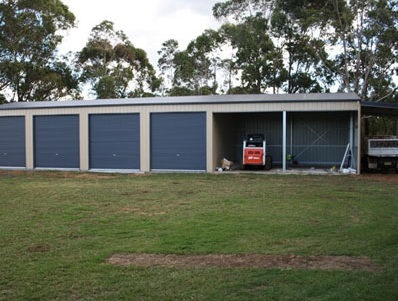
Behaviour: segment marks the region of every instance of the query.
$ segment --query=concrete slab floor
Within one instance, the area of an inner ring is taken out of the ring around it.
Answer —
[[[285,174],[306,175],[340,175],[344,174],[337,171],[333,171],[332,172],[330,168],[287,168],[286,172],[284,173],[283,172],[282,168],[273,168],[270,170],[239,170],[225,171],[221,172],[215,171],[215,173],[221,173],[240,174],[249,173],[247,174],[253,173],[251,174]]]

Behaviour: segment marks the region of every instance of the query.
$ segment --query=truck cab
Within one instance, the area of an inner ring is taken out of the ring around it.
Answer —
[[[398,169],[398,137],[394,136],[381,136],[377,137],[367,138],[367,142],[366,145],[367,149],[366,154],[366,168],[371,171],[394,169],[397,173]]]

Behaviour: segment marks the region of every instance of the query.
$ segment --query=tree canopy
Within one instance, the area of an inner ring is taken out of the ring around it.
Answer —
[[[176,39],[168,39],[160,46],[156,71],[144,50],[135,46],[122,30],[115,30],[113,22],[106,20],[94,26],[84,47],[72,57],[59,57],[56,49],[62,40],[64,32],[75,25],[75,16],[61,0],[0,0],[0,102],[54,100],[66,97],[78,98],[81,90],[89,87],[96,98],[115,98],[178,95],[199,95],[231,93],[303,93],[341,91],[354,92],[365,100],[398,102],[397,88],[398,68],[398,0],[228,0],[215,3],[212,14],[220,23],[219,29],[206,29],[182,49]]]
[[[67,95],[76,93],[78,85],[77,80],[68,64],[61,58],[57,56],[56,48],[62,40],[61,31],[71,28],[74,24],[75,18],[72,12],[59,0],[1,0],[0,5],[0,92],[5,99],[5,94],[9,94],[8,100],[15,101],[24,101],[55,100]]]
[[[396,0],[263,0],[229,0],[214,4],[213,13],[215,17],[221,20],[227,20],[230,16],[239,24],[243,24],[254,17],[252,15],[262,16],[264,24],[270,24],[267,33],[278,46],[284,58],[284,66],[287,71],[287,75],[284,90],[289,93],[302,92],[315,92],[328,91],[337,84],[338,90],[357,93],[362,99],[380,100],[393,99],[397,100],[395,76],[397,76],[398,8]]]
[[[150,95],[160,85],[152,66],[149,62],[145,51],[139,48],[134,47],[123,31],[115,31],[113,22],[105,20],[93,28],[89,39],[84,48],[78,54],[78,63],[81,70],[81,78],[82,83],[90,83],[97,98],[113,98],[140,97]]]

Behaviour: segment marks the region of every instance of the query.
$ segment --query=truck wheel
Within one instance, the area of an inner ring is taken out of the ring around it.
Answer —
[[[370,172],[368,166],[368,161],[366,156],[363,156],[361,159],[361,170],[362,168],[361,172],[368,173]]]
[[[272,157],[267,155],[266,157],[264,169],[266,170],[270,170],[272,167]]]

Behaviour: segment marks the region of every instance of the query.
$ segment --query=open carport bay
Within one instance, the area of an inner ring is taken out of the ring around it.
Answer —
[[[347,145],[351,141],[353,148],[353,160],[354,166],[356,161],[357,139],[356,135],[357,121],[356,114],[349,112],[287,112],[286,125],[286,154],[291,156],[291,160],[287,160],[287,165],[291,167],[304,167],[308,166],[323,167],[339,166],[343,158]],[[242,165],[243,140],[250,134],[263,134],[266,141],[267,155],[272,156],[273,166],[282,165],[283,141],[283,123],[282,112],[265,112],[263,113],[214,113],[213,118],[213,148],[213,155],[215,159],[216,166],[219,166],[221,159],[226,158]]]

